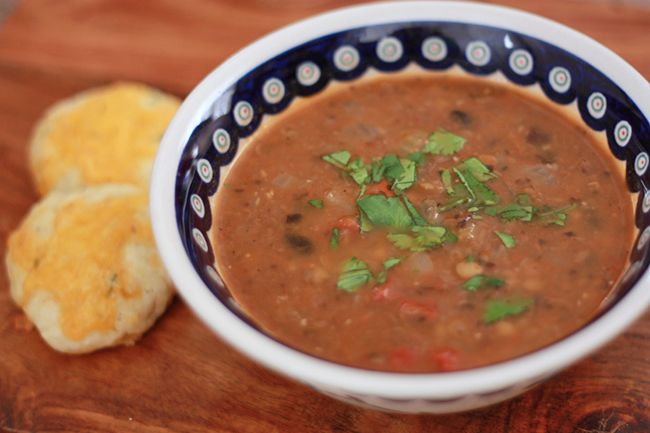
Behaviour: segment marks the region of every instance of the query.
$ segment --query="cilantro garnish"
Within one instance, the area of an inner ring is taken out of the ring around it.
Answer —
[[[383,268],[378,275],[376,279],[377,283],[381,284],[385,283],[387,278],[388,270],[395,266],[401,262],[401,258],[390,258],[383,262]]]
[[[333,165],[338,168],[345,170],[356,183],[361,186],[368,182],[370,176],[368,167],[363,162],[360,158],[359,158],[350,163],[351,156],[350,152],[343,150],[344,151],[335,152],[321,157],[321,159]]]
[[[470,204],[474,212],[479,210],[478,206],[485,205],[494,205],[498,203],[499,199],[495,192],[488,187],[483,183],[497,176],[485,166],[481,161],[476,158],[469,158],[450,170],[442,170],[440,174],[442,183],[450,198],[448,202],[439,209],[443,212],[465,204]],[[451,171],[455,174],[460,183],[453,183]]]
[[[496,236],[500,239],[506,248],[513,248],[516,244],[514,237],[506,233],[495,231]]]
[[[424,162],[425,157],[425,153],[422,151],[417,151],[412,153],[411,153],[406,157],[407,159],[412,161],[417,165],[419,165]]]
[[[408,159],[401,159],[400,164],[402,171],[395,179],[393,184],[392,189],[397,192],[402,192],[411,187],[415,183],[416,179],[416,163]]]
[[[414,206],[406,196],[407,195],[401,195],[407,210],[412,218],[415,225],[418,226],[428,226],[428,221],[423,217],[422,217]]]
[[[497,288],[501,287],[505,284],[504,280],[499,278],[483,275],[475,275],[463,283],[463,288],[471,292],[474,292],[481,288]]]
[[[366,231],[363,226],[368,227],[368,223],[375,225],[395,228],[398,229],[407,229],[413,225],[414,221],[406,207],[398,197],[392,197],[388,198],[381,194],[376,195],[371,195],[360,198],[357,202],[361,214],[360,223],[362,231]]]
[[[324,207],[324,204],[322,200],[318,199],[312,199],[308,201],[308,204],[315,208],[316,208],[320,209]]]
[[[360,230],[362,233],[366,233],[372,230],[373,226],[366,215],[363,211],[359,211],[359,224]]]
[[[549,225],[553,225],[564,226],[568,217],[567,212],[577,207],[578,206],[574,203],[571,204],[558,209],[553,209],[545,205],[538,213],[538,218],[545,224]]]
[[[449,195],[453,195],[454,193],[454,187],[453,189],[451,174],[449,170],[445,169],[440,172],[441,180],[445,189]]]
[[[466,168],[462,170],[453,167],[453,170],[467,190],[471,198],[471,203],[476,204],[494,205],[498,202],[498,198],[495,192],[486,186],[474,176],[471,170]]]
[[[361,159],[356,159],[356,160],[348,164],[346,168],[349,174],[352,178],[358,185],[363,186],[368,181],[370,176],[368,168],[364,165]]]
[[[486,324],[489,324],[503,319],[507,317],[521,314],[528,310],[534,303],[534,299],[530,298],[514,300],[501,300],[489,301],[486,306],[483,319]]]
[[[353,292],[360,287],[368,283],[372,279],[372,275],[366,263],[353,257],[344,263],[342,270],[337,283],[337,288],[347,292]]]
[[[497,208],[496,206],[485,208],[485,213],[490,216],[497,216],[506,221],[521,220],[519,221],[531,222],[535,212],[535,208],[529,205],[511,204]]]
[[[335,250],[338,248],[339,242],[339,229],[335,227],[335,228],[332,229],[329,242],[330,249]]]
[[[462,137],[454,134],[443,129],[439,129],[430,135],[426,144],[423,150],[426,153],[437,155],[443,155],[447,156],[455,154],[463,148],[466,140]]]
[[[344,151],[335,152],[328,155],[322,156],[322,159],[327,162],[340,168],[346,168],[351,156],[350,152],[343,150]]]
[[[464,170],[469,170],[476,179],[481,182],[486,182],[498,176],[494,173],[478,159],[474,157],[472,157],[463,161],[463,163],[459,166]]]
[[[419,252],[428,250],[439,247],[446,243],[453,243],[457,241],[456,236],[444,227],[438,226],[416,226],[411,229],[412,234],[400,233],[392,233],[387,236],[390,241],[398,248],[415,252]]]
[[[380,161],[380,164],[383,169],[382,174],[391,184],[401,175],[404,170],[400,162],[400,160],[396,155],[392,154],[385,155]]]
[[[460,184],[453,184],[453,193],[449,194],[451,199],[444,205],[440,207],[440,211],[444,212],[454,208],[468,203],[472,200],[464,186]]]
[[[383,177],[386,166],[381,163],[381,161],[375,160],[376,161],[372,161],[370,168],[370,179],[372,183],[377,183],[381,181]]]

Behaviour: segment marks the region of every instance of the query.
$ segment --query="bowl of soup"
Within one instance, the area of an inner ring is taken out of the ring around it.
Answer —
[[[232,346],[263,365],[340,400],[382,410],[437,413],[460,411],[492,404],[525,391],[604,345],[643,313],[650,300],[647,274],[650,207],[648,164],[650,93],[648,82],[615,54],[582,34],[538,16],[500,7],[458,2],[402,2],[365,5],[333,11],[281,29],[248,46],[210,73],[189,95],[164,136],[153,173],[151,207],[154,232],[163,261],[184,300],[207,325]]]

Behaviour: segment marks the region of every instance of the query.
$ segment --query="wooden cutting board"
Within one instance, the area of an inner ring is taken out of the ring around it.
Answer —
[[[449,416],[403,416],[363,410],[340,403],[259,367],[219,341],[178,299],[148,334],[134,347],[113,349],[85,356],[63,356],[46,347],[35,330],[26,329],[24,318],[10,301],[4,266],[0,268],[0,430],[12,432],[301,432],[385,432],[457,432],[650,433],[650,313],[606,348],[521,397],[487,409]],[[343,5],[344,1],[256,0],[223,1],[197,0],[186,1],[26,0],[15,5],[13,0],[0,0],[0,256],[4,257],[6,239],[36,199],[26,164],[26,145],[32,125],[48,105],[85,88],[121,79],[140,80],[183,97],[201,77],[241,47],[275,28],[323,10]],[[505,2],[559,21],[588,34],[613,49],[648,78],[650,74],[650,4],[643,1],[509,0]]]

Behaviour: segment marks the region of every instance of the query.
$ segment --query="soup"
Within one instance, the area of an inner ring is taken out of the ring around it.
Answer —
[[[218,269],[237,301],[261,328],[282,342],[314,356],[352,366],[382,371],[431,372],[472,368],[512,358],[540,348],[569,334],[588,322],[620,276],[630,251],[633,232],[631,202],[619,169],[591,133],[550,106],[504,85],[465,77],[394,74],[337,86],[296,104],[255,135],[223,181],[215,203],[213,234]]]

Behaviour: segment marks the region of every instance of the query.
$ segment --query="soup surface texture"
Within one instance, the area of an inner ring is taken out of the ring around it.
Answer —
[[[336,87],[296,104],[255,135],[231,169],[217,195],[212,232],[218,269],[243,309],[267,332],[286,344],[313,355],[347,365],[383,371],[428,372],[473,368],[518,356],[552,343],[587,323],[617,281],[627,260],[633,231],[631,201],[616,163],[607,156],[591,133],[552,108],[505,85],[470,78],[403,74],[370,78]]]

